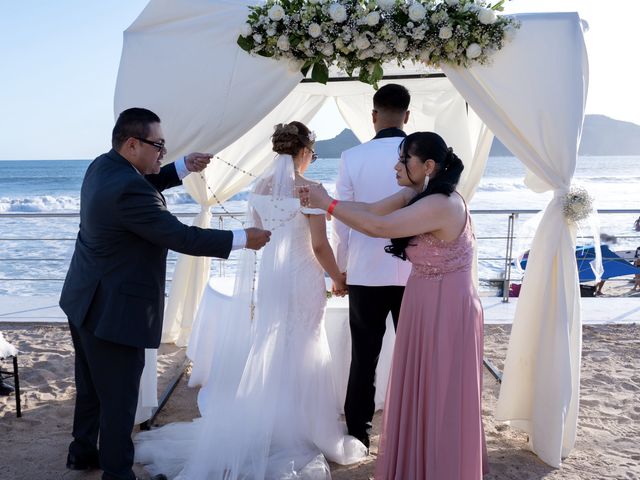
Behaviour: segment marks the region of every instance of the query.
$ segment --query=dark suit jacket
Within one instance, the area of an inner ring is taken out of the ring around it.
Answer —
[[[99,338],[117,343],[136,347],[157,348],[160,342],[163,320],[167,249],[195,256],[210,256],[227,258],[231,250],[233,236],[232,232],[186,226],[167,210],[162,190],[181,184],[173,164],[163,167],[159,174],[143,176],[122,156],[112,150],[95,159],[86,171],[81,190],[80,227],[73,255],[60,298],[60,306],[75,326],[85,325]]]

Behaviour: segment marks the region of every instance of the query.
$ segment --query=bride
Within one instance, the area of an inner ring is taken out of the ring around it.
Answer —
[[[338,292],[346,291],[346,278],[339,270],[327,239],[324,210],[302,209],[296,196],[297,187],[311,183],[302,175],[316,157],[313,148],[315,136],[303,123],[278,124],[272,137],[273,149],[277,154],[273,164],[255,183],[248,201],[248,218],[253,225],[272,230],[272,235],[259,260],[253,252],[244,251],[235,284],[234,295],[226,310],[216,311],[210,340],[213,353],[207,382],[200,392],[198,403],[202,417],[188,423],[177,423],[139,434],[136,439],[136,461],[143,464],[153,474],[161,473],[180,480],[282,480],[287,479],[326,480],[331,478],[327,460],[342,464],[356,463],[367,455],[364,444],[346,434],[346,429],[339,419],[339,405],[330,369],[331,359],[323,320],[326,301],[324,271],[331,277]]]

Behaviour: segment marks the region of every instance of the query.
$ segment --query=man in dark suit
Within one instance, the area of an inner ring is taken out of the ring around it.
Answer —
[[[234,232],[186,226],[167,210],[162,190],[181,184],[181,178],[191,171],[201,171],[210,161],[211,155],[194,153],[161,169],[161,161],[166,151],[160,120],[152,111],[133,107],[121,113],[113,130],[111,151],[96,158],[87,169],[81,190],[80,227],[73,256],[61,294],[60,305],[68,318],[75,351],[76,400],[72,440],[66,466],[72,469],[103,468],[103,480],[134,480],[133,466],[134,448],[131,438],[138,396],[140,378],[144,365],[144,348],[158,348],[160,342],[163,316],[167,250],[198,256],[228,257],[233,248],[260,248],[269,241],[270,232],[254,228]]]

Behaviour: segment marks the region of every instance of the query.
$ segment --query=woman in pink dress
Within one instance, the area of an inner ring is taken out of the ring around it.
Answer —
[[[455,189],[464,166],[439,135],[431,132],[418,132],[408,136],[400,146],[400,158],[395,168],[398,184],[409,187],[377,203],[336,202],[321,188],[304,188],[300,193],[302,205],[323,209],[347,225],[370,236],[394,239],[387,252],[412,262],[412,272],[406,287],[401,308],[384,416],[375,480],[479,480],[487,468],[481,413],[483,339],[483,311],[472,277],[473,252],[475,240],[466,204]]]

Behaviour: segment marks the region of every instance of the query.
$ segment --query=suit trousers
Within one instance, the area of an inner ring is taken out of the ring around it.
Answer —
[[[73,440],[69,447],[69,453],[79,459],[83,459],[95,454],[98,449],[98,436],[100,465],[103,470],[103,480],[132,480],[136,478],[132,470],[134,458],[134,448],[131,436],[134,424],[138,398],[140,379],[144,366],[144,348],[127,346],[103,340],[95,336],[92,331],[85,326],[78,327],[69,322],[75,353],[75,365],[76,399],[73,429]]]
[[[349,317],[352,345],[352,353],[350,371],[345,403],[345,416],[349,434],[361,440],[368,446],[368,438],[372,425],[372,421],[375,410],[375,373],[379,358],[383,339],[386,329],[386,319],[391,312],[395,328],[397,325],[404,288],[403,286],[369,286],[349,285]]]

